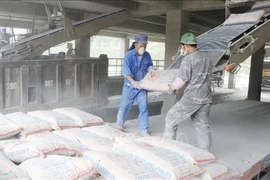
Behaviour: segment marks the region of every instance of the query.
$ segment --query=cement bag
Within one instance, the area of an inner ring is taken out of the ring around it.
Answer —
[[[86,160],[81,158],[69,157],[53,155],[51,155],[44,158],[34,158],[27,160],[19,165],[21,168],[28,172],[30,178],[33,179],[67,179],[71,180],[80,179],[84,180],[93,178],[93,174],[95,171],[93,170],[93,166],[90,162]]]
[[[114,138],[116,143],[123,142],[121,143],[126,142],[133,142],[137,139],[141,138],[143,136],[141,136],[136,133],[126,133],[125,136],[117,136]]]
[[[97,125],[101,125],[105,123],[104,122],[103,119],[99,117],[89,113],[83,111],[72,107],[65,107],[67,108],[62,108],[54,109],[53,111],[63,114],[64,114],[75,120],[76,124],[80,126],[81,127]]]
[[[153,137],[145,137],[137,139],[136,141],[141,142],[145,142],[150,144],[156,146],[164,148],[168,150],[172,153],[177,154],[191,162],[196,164],[198,165],[204,163],[213,161],[217,160],[212,153],[208,152],[188,144],[183,143],[179,141],[172,140],[166,139],[162,139],[164,138],[155,136],[157,137],[151,136]]]
[[[125,133],[121,131],[111,127],[108,125],[100,125],[102,126],[98,126],[86,127],[82,129],[85,130],[89,132],[93,133],[105,138],[108,138],[114,141],[115,137],[120,136],[126,136],[127,133]]]
[[[265,11],[263,10],[259,10],[261,11],[249,12],[241,14],[231,14],[227,20],[223,23],[223,25],[227,25],[242,24],[254,24],[260,21],[260,20],[263,16],[265,13]]]
[[[255,3],[252,7],[252,9],[265,8],[269,7],[270,6],[270,2],[268,1],[259,1],[255,2]]]
[[[11,144],[12,146],[12,144],[16,144],[17,141],[17,145],[18,144],[22,142],[25,142],[20,139],[11,139],[9,138],[5,140],[0,140],[0,150],[3,151],[4,147]]]
[[[171,153],[168,150],[145,143],[138,142],[136,143],[128,142],[130,143],[116,143],[114,147],[115,152],[122,154],[137,161],[139,163],[155,171],[164,178],[169,179],[187,179],[200,173],[201,173],[201,168],[194,165],[176,154]]]
[[[60,130],[64,129],[71,128],[79,127],[75,121],[75,120],[63,114],[62,114],[52,111],[40,110],[42,111],[33,111],[28,113],[28,115],[34,116],[41,119],[45,120],[50,123],[51,127],[55,130]]]
[[[142,88],[149,91],[156,91],[161,92],[168,93],[169,88],[172,84],[178,75],[179,71],[178,69],[176,70],[159,70],[155,71],[155,75],[154,76],[149,73],[145,76],[140,85],[141,87]]]
[[[6,117],[4,115],[0,114],[0,140],[2,139],[6,139],[19,133],[22,129],[19,125],[16,124],[11,121]]]
[[[46,132],[38,134],[30,135],[26,138],[27,141],[36,142],[42,142],[51,143],[53,144],[54,142],[58,143],[60,142],[64,144],[65,146],[69,146],[70,147],[78,153],[79,156],[82,152],[89,150],[88,148],[80,143],[69,139],[62,136],[57,136],[59,135],[50,132]]]
[[[219,161],[214,162],[206,164],[201,166],[204,172],[188,180],[230,180],[237,179],[240,177],[240,173],[238,171],[231,167],[227,164],[219,160]]]
[[[55,134],[59,136],[64,137],[73,141],[81,143],[85,148],[86,149],[90,150],[103,151],[107,151],[112,149],[113,147],[113,142],[108,138],[104,138],[102,137],[87,131],[83,130],[79,128],[71,128],[73,129],[68,129],[60,131],[54,131],[53,134]]]
[[[23,128],[19,135],[25,137],[28,135],[33,134],[45,132],[53,130],[52,129],[49,123],[39,118],[33,117],[35,116],[26,115],[25,113],[21,112],[15,112],[17,113],[7,114],[6,117],[18,125]]]
[[[0,151],[0,179],[17,179],[15,178],[22,179],[29,179],[27,172],[24,171],[19,167],[12,162]]]
[[[84,152],[83,157],[85,159],[89,160],[94,166],[96,171],[100,174],[106,179],[112,179],[117,180],[126,179],[130,180],[134,179],[164,179],[156,173],[155,172],[137,164],[134,160],[126,158],[126,157],[120,154],[113,152],[107,152],[87,151],[89,152]]]
[[[222,161],[220,161],[218,162],[224,166],[226,166],[227,170],[227,172],[223,175],[217,178],[217,180],[232,180],[240,178],[241,174],[234,168],[228,164]]]
[[[216,179],[226,174],[228,171],[227,167],[218,162],[211,162],[213,163],[209,163],[201,166],[201,167],[205,172],[202,174],[198,176],[202,178],[203,179]]]
[[[24,140],[20,139],[17,140],[9,140],[9,142],[4,142],[3,149],[3,151],[6,157],[12,161],[16,163],[21,163],[26,160],[31,158],[38,157],[43,157],[46,155],[51,155],[51,154],[55,155],[59,155],[70,156],[74,155],[78,152],[69,145],[65,145],[64,143],[58,142],[53,142],[53,143],[49,141],[41,142],[28,142]]]
[[[99,177],[95,177],[94,180],[107,180],[102,176],[97,176]]]

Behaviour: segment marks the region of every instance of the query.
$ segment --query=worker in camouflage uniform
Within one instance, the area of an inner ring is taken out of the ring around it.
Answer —
[[[190,118],[196,131],[198,147],[205,150],[210,151],[211,141],[211,131],[210,126],[209,115],[212,99],[211,83],[211,79],[212,65],[210,59],[203,53],[197,50],[197,46],[196,37],[191,33],[187,33],[182,36],[180,41],[181,47],[185,56],[182,62],[179,70],[179,74],[174,83],[170,86],[169,90],[171,94],[179,90],[186,84],[186,88],[184,94],[181,100],[176,103],[168,112],[166,118],[166,126],[164,132],[164,138],[172,139],[176,139],[178,124]]]

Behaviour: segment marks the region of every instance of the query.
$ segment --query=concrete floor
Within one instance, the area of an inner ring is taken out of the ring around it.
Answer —
[[[211,109],[210,118],[212,125],[213,136],[212,147],[212,151],[215,156],[236,168],[239,172],[243,173],[252,167],[255,163],[259,161],[270,153],[270,145],[269,141],[270,133],[269,126],[270,128],[270,103],[266,103],[253,101],[240,100],[242,101],[236,101],[213,105]],[[196,145],[195,132],[190,121],[187,121],[180,124],[179,128],[180,140]],[[165,124],[164,120],[166,115],[150,116],[150,132],[154,135],[162,135]],[[126,122],[125,131],[128,132],[137,132],[137,120],[132,120]]]

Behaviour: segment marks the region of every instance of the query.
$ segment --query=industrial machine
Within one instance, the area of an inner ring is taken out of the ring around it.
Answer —
[[[60,7],[61,13],[56,13],[58,19],[62,20],[58,15],[64,14],[62,21],[64,22],[64,27],[55,27],[48,31],[39,34],[24,38],[14,43],[1,47],[0,52],[1,57],[0,62],[0,112],[7,113],[17,111],[27,111],[41,109],[50,109],[55,107],[70,106],[74,106],[89,110],[89,109],[101,106],[107,103],[108,93],[108,59],[106,55],[102,55],[98,58],[88,58],[72,57],[66,58],[65,53],[60,53],[54,56],[50,55],[42,55],[44,51],[58,44],[76,39],[86,35],[90,35],[113,25],[118,24],[134,17],[126,10],[121,10],[98,16],[93,18],[89,18],[72,24],[65,14],[64,10]]]
[[[269,1],[259,1],[255,3],[252,0],[253,5],[250,11],[241,14],[231,15],[224,23],[209,31],[197,37],[198,47],[201,51],[205,52],[210,58],[212,62],[213,66],[213,72],[222,71],[227,65],[231,65],[229,70],[233,73],[238,71],[240,67],[239,65],[260,48],[270,39],[270,34],[268,33],[270,26],[270,5]],[[183,58],[182,56],[172,63],[168,69],[180,68],[179,67]],[[239,1],[233,1],[230,3],[236,3]]]
[[[212,75],[212,82],[217,84],[218,87],[222,87],[224,85],[224,81],[225,71],[224,70],[220,70],[220,71],[213,72]]]

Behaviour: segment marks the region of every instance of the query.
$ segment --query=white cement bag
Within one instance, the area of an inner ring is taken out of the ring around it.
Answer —
[[[0,115],[0,139],[6,139],[19,133],[22,129],[23,128],[18,125],[9,120],[8,118],[1,114]]]
[[[179,71],[178,69],[176,70],[157,70],[155,71],[154,76],[149,73],[146,75],[140,84],[141,88],[151,91],[156,91],[161,92],[168,93],[169,88],[172,84],[178,75]]]
[[[135,179],[141,180],[142,179],[165,179],[163,178],[153,171],[145,167],[138,165],[135,161],[115,152],[105,152],[89,151],[83,153],[83,158],[84,158],[88,160],[95,166],[95,170],[100,174],[106,179],[116,179],[114,180],[120,179],[118,180],[126,179],[130,180]]]
[[[133,143],[116,143],[114,147],[115,152],[120,153],[126,156],[135,160],[139,163],[155,171],[164,178],[169,179],[187,179],[200,173],[201,173],[201,168],[194,165],[186,160],[180,156],[160,147],[156,147],[146,143],[136,142],[138,143]]]
[[[116,136],[114,139],[116,143],[117,143],[121,142],[119,143],[128,142],[133,142],[137,139],[141,138],[143,136],[141,136],[136,133],[125,133],[125,136]]]
[[[19,167],[12,162],[0,151],[0,179],[29,179],[27,172],[24,171]]]
[[[217,178],[217,180],[232,180],[240,178],[241,174],[234,168],[228,164],[222,161],[220,161],[218,162],[224,166],[226,166],[227,170],[227,172],[223,175]]]
[[[252,9],[265,8],[270,6],[270,2],[268,1],[259,1],[255,2],[255,3],[252,7]]]
[[[209,178],[207,179],[216,179],[226,174],[228,171],[227,167],[218,162],[211,162],[213,163],[209,163],[201,166],[201,168],[205,171],[202,175],[203,178],[205,179]]]
[[[53,144],[54,142],[58,143],[60,142],[64,144],[66,146],[72,147],[72,149],[76,151],[78,154],[79,155],[83,152],[89,150],[87,147],[78,142],[72,140],[68,138],[66,138],[50,132],[47,132],[38,134],[30,135],[26,138],[27,141],[36,142],[42,142],[51,143]]]
[[[105,123],[104,122],[103,119],[99,117],[89,113],[83,111],[72,107],[65,107],[67,108],[62,108],[54,109],[53,111],[64,114],[70,117],[75,120],[76,123],[81,127],[97,125],[101,125]]]
[[[75,121],[75,120],[63,114],[58,113],[53,111],[41,110],[39,111],[33,111],[28,113],[29,115],[34,116],[41,119],[45,120],[50,123],[51,127],[56,130],[60,130],[64,129],[71,128],[79,127]]]
[[[97,176],[99,177],[95,177],[94,180],[107,180],[102,176]]]
[[[179,141],[172,140],[166,139],[162,139],[162,137],[153,136],[151,137],[144,137],[136,140],[136,141],[141,142],[145,142],[155,146],[161,147],[166,149],[173,153],[177,154],[186,159],[198,165],[207,162],[209,162],[217,160],[217,158],[211,153],[198,148],[188,144],[183,143]]]
[[[232,180],[237,179],[240,177],[240,173],[236,170],[227,164],[219,160],[218,161],[205,164],[201,166],[204,172],[188,180]]]
[[[125,133],[117,129],[113,128],[108,125],[100,125],[102,126],[98,126],[86,127],[82,129],[98,135],[102,137],[108,138],[114,141],[115,139],[115,137],[121,137],[126,136],[127,133]]]
[[[83,130],[79,128],[71,128],[73,129],[68,129],[60,131],[54,131],[53,133],[59,136],[61,136],[71,140],[75,142],[79,142],[80,143],[89,150],[103,151],[107,151],[112,149],[113,147],[113,142],[108,138],[104,138],[102,137],[87,131]]]
[[[51,155],[44,158],[34,158],[27,160],[19,165],[23,169],[28,172],[30,178],[33,179],[68,179],[70,180],[81,179],[83,180],[92,178],[95,171],[93,170],[93,166],[90,162],[86,160],[81,158],[69,157],[53,155]]]
[[[8,142],[2,142],[3,148],[4,146],[3,151],[6,157],[12,161],[16,163],[21,163],[26,160],[31,158],[38,157],[43,157],[46,155],[51,155],[51,154],[55,155],[59,155],[70,156],[74,155],[78,152],[72,148],[72,146],[59,142],[54,142],[52,143],[48,141],[42,142],[28,142],[24,140],[20,139],[18,140],[8,140]]]
[[[189,180],[203,180],[199,178],[200,177],[195,176],[188,179]],[[202,179],[205,180],[211,180],[209,179]]]
[[[31,134],[41,133],[44,132],[51,131],[52,129],[49,123],[48,122],[36,117],[28,115],[22,112],[17,112],[15,113],[7,114],[6,117],[18,125],[23,128],[19,135],[25,137]]]
[[[261,18],[262,18],[265,13],[265,11],[263,10],[259,10],[261,11],[249,12],[241,14],[231,14],[227,20],[223,23],[223,25],[227,25],[242,24],[255,23],[259,22]]]
[[[23,142],[26,142],[21,140],[22,139],[13,139],[7,138],[9,139],[1,140],[0,141],[0,150],[3,151],[4,147],[10,145],[14,145],[19,144]]]

